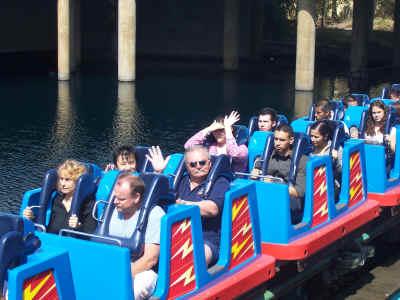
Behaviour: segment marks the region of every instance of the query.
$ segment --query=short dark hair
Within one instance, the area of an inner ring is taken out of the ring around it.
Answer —
[[[127,158],[132,155],[133,155],[136,161],[135,150],[133,146],[124,145],[119,147],[113,152],[113,162],[116,166],[117,165],[117,161],[119,156],[125,157]]]
[[[342,101],[343,105],[347,108],[348,107],[348,103],[351,102],[357,102],[358,105],[358,101],[354,96],[350,95],[348,95],[344,97]]]
[[[263,115],[270,115],[270,118],[272,122],[277,121],[277,113],[275,109],[267,107],[264,108],[263,108],[258,112],[258,116]]]
[[[327,120],[322,120],[320,121],[315,122],[310,126],[310,130],[318,130],[319,133],[323,136],[327,136],[329,141],[330,140],[332,139],[333,131],[331,126],[330,125]]]
[[[289,138],[294,137],[294,133],[293,129],[290,125],[283,123],[276,127],[275,132],[280,131],[282,131],[288,133],[288,136]]]
[[[316,103],[315,107],[319,107],[322,111],[326,113],[331,111],[331,106],[330,108],[329,101],[327,100],[320,100],[320,101]]]
[[[130,172],[122,172],[118,177],[118,181],[123,180],[128,182],[130,187],[130,194],[133,198],[137,192],[138,193],[139,193],[141,197],[142,197],[145,191],[145,184],[141,178],[135,175]]]

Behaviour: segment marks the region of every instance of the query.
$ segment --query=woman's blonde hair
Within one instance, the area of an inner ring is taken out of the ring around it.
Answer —
[[[57,172],[57,173],[59,177],[63,174],[65,174],[76,182],[79,177],[83,174],[87,172],[87,170],[86,166],[82,163],[75,160],[69,159],[64,162],[58,167]]]

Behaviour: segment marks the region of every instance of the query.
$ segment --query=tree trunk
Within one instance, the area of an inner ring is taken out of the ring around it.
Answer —
[[[332,18],[335,22],[337,19],[337,0],[332,0]]]
[[[326,11],[325,7],[326,5],[326,0],[322,0],[321,15],[321,28],[324,28],[325,23]]]

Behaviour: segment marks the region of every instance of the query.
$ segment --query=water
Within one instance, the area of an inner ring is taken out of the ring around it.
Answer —
[[[246,124],[251,116],[262,107],[270,106],[285,114],[290,118],[307,110],[309,105],[307,102],[295,102],[293,75],[291,71],[272,71],[265,73],[224,74],[216,71],[171,71],[168,67],[159,72],[144,70],[138,73],[138,81],[134,84],[116,82],[116,75],[101,71],[96,74],[85,73],[77,75],[69,82],[58,82],[53,74],[31,74],[24,77],[2,77],[0,84],[2,107],[0,111],[0,211],[18,213],[24,192],[40,186],[43,174],[49,169],[55,167],[68,157],[95,163],[103,168],[111,159],[112,149],[122,144],[151,145],[160,145],[164,153],[182,152],[184,143],[193,133],[209,124],[217,114],[226,113],[235,108],[241,115],[241,123]],[[345,94],[348,90],[346,78],[331,75],[317,79],[315,98],[338,96]],[[381,84],[375,84],[371,91],[380,89]]]

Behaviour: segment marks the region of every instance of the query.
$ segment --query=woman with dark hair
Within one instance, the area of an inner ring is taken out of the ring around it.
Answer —
[[[212,140],[211,145],[208,146],[210,155],[215,155],[226,154],[232,158],[232,167],[233,171],[243,172],[247,170],[248,150],[246,145],[238,145],[234,136],[233,135],[233,130],[232,125],[239,121],[240,117],[237,111],[232,111],[230,115],[222,116],[216,118],[211,125],[203,129],[190,138],[184,145],[185,151],[196,145],[203,145],[209,136]]]
[[[371,103],[367,115],[366,125],[365,132],[365,140],[369,141],[382,144],[386,141],[389,145],[389,149],[393,152],[395,152],[396,140],[396,128],[394,127],[390,128],[390,133],[385,133],[384,131],[389,111],[389,107],[386,106],[383,101],[377,100]]]
[[[342,165],[342,146],[338,150],[334,149],[330,152],[331,146],[333,133],[333,129],[327,121],[323,120],[322,121],[318,121],[312,124],[310,128],[310,137],[313,150],[310,156],[318,156],[331,155],[333,164],[333,169],[335,180],[335,190],[337,195],[340,188],[341,175]]]

